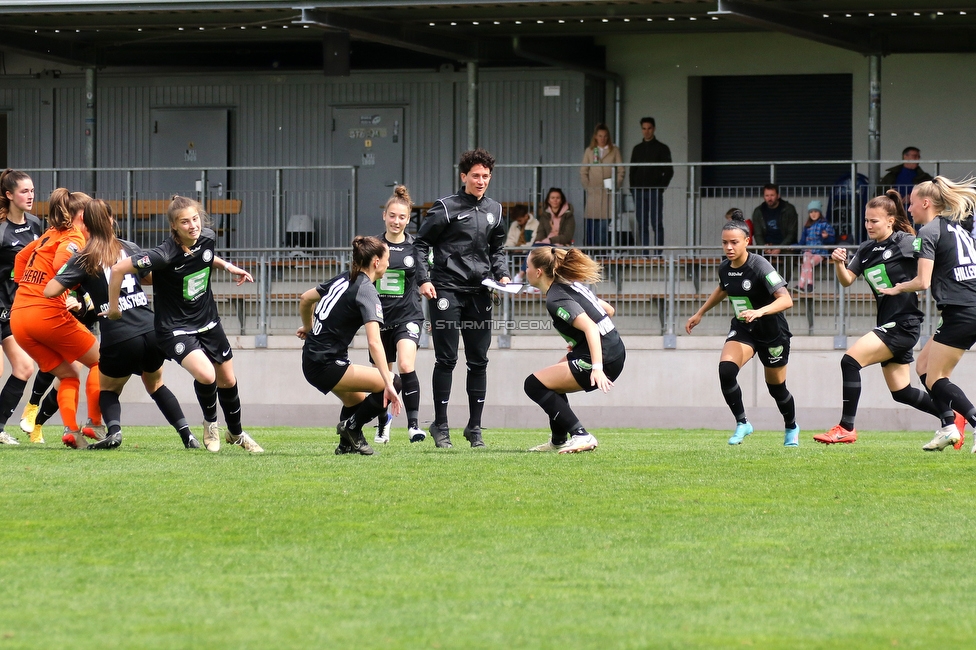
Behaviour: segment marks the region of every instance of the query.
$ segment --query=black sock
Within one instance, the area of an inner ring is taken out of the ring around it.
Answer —
[[[354,412],[351,416],[345,419],[345,425],[347,429],[353,431],[361,429],[363,425],[373,419],[381,412],[385,410],[383,403],[384,397],[384,393],[380,391],[369,394],[360,404],[353,408]]]
[[[932,394],[926,383],[927,373],[923,373],[919,375],[922,387],[933,401],[934,408],[937,414],[943,427],[954,423],[955,419],[955,414],[951,408]]]
[[[169,424],[175,428],[179,434],[184,444],[188,443],[191,430],[177,398],[167,386],[163,385],[150,395],[153,400]]]
[[[234,386],[227,388],[218,388],[217,393],[218,399],[225,418],[227,428],[231,435],[238,436],[242,433],[241,416],[242,409],[236,382]]]
[[[568,440],[569,434],[566,430],[562,429],[555,421],[550,418],[549,423],[551,434],[551,440],[554,445],[564,444]],[[568,397],[564,394],[560,393],[554,393],[556,397],[561,399],[565,403],[567,408],[569,407]]]
[[[122,410],[118,394],[111,391],[102,390],[99,394],[99,405],[102,415],[103,421],[107,428],[109,434],[121,433],[121,412]]]
[[[202,410],[205,422],[213,422],[217,421],[217,388],[216,381],[210,384],[204,384],[194,380],[194,390]]]
[[[12,375],[10,375],[0,394],[0,430],[2,430],[16,408],[20,401],[26,388],[27,382]]]
[[[737,422],[741,424],[747,422],[743,403],[741,390],[737,382],[737,375],[739,371],[739,367],[734,362],[728,361],[721,361],[719,364],[719,375],[722,392],[726,402]]]
[[[35,423],[42,426],[46,422],[59,411],[57,395],[58,391],[55,389],[48,392],[41,402]]]
[[[383,411],[376,417],[378,427],[383,427],[386,423],[389,416],[388,407],[384,407]]]
[[[415,370],[408,373],[401,374],[402,388],[402,398],[407,417],[409,428],[417,428],[419,423],[420,393],[420,380]]]
[[[469,414],[468,427],[480,427],[481,425],[487,390],[487,378],[486,369],[469,370],[467,376],[466,389],[469,407]]]
[[[931,389],[933,397],[938,399],[949,405],[949,408],[963,415],[972,427],[976,428],[976,408],[961,389],[950,381],[948,378],[942,378],[935,382]]]
[[[853,431],[861,390],[861,384],[860,371],[862,367],[853,357],[845,354],[840,362],[842,373],[842,394],[843,398],[842,415],[839,425],[848,431]]]
[[[567,397],[559,398],[555,392],[548,388],[533,374],[528,376],[524,383],[524,390],[527,396],[539,405],[560,430],[571,433],[582,427],[578,418],[569,405]]]
[[[954,415],[950,409],[947,414],[940,413],[934,401],[928,393],[909,385],[897,391],[891,391],[892,398],[897,402],[911,406],[916,409],[933,415],[939,419],[943,427],[954,424]]]
[[[767,383],[767,388],[769,393],[775,400],[778,408],[784,418],[785,428],[791,429],[796,427],[795,416],[795,404],[794,399],[787,388],[786,383],[780,384],[771,384]]]
[[[38,372],[33,382],[31,396],[29,402],[30,404],[39,405],[42,398],[51,386],[55,378],[54,374],[42,372]]]
[[[451,393],[453,373],[453,368],[449,369],[442,368],[435,364],[432,376],[432,395],[434,403],[434,409],[435,413],[434,424],[448,424],[448,405]]]

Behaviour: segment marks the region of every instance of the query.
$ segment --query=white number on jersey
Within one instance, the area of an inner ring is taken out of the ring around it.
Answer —
[[[322,323],[327,320],[331,312],[349,285],[349,281],[345,279],[334,282],[331,286],[328,293],[320,299],[315,308],[313,314],[316,318],[312,327],[312,334],[316,335],[320,333],[323,327]]]

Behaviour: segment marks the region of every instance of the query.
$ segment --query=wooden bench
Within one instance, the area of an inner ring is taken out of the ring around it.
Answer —
[[[242,199],[208,199],[207,204],[208,215],[222,217],[220,224],[213,224],[218,236],[224,234],[224,247],[230,247],[230,233],[232,229],[231,218],[240,214],[242,207]],[[133,202],[133,215],[135,219],[143,220],[158,216],[167,214],[171,201],[167,199],[138,199]],[[128,203],[123,200],[111,199],[106,201],[117,221],[122,221],[128,218]],[[40,218],[47,218],[50,213],[49,201],[35,201],[32,212],[36,216]],[[168,232],[169,228],[160,228],[159,232]]]

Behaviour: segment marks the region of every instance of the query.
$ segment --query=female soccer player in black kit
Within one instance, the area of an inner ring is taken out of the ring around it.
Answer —
[[[19,444],[18,440],[2,430],[22,397],[28,381],[34,370],[33,360],[17,343],[10,330],[10,313],[17,287],[13,277],[14,262],[17,254],[26,244],[38,238],[44,232],[44,227],[39,219],[30,213],[34,203],[34,188],[31,177],[24,172],[8,169],[0,173],[0,339],[4,353],[10,363],[11,373],[0,394],[0,444]],[[42,437],[31,435],[31,442],[44,442]],[[53,375],[47,374],[47,386],[53,381]]]
[[[79,286],[89,294],[98,311],[101,334],[99,373],[100,391],[99,402],[103,419],[107,427],[107,436],[101,441],[88,445],[88,449],[111,449],[119,447],[122,443],[120,394],[131,374],[141,375],[144,386],[167,420],[178,432],[186,448],[199,449],[199,443],[192,434],[176,397],[163,383],[162,370],[165,357],[156,340],[153,312],[136,273],[129,274],[122,280],[119,307],[123,316],[117,321],[108,319],[108,283],[105,271],[124,258],[138,258],[144,253],[134,243],[117,239],[114,232],[114,221],[110,206],[102,200],[93,200],[84,209],[84,222],[89,234],[87,245],[64,266],[45,288],[45,297],[55,297],[67,290]]]
[[[408,420],[408,435],[410,442],[420,442],[426,439],[426,433],[419,427],[420,383],[414,368],[421,328],[425,320],[417,283],[418,257],[413,237],[404,231],[409,221],[412,204],[406,186],[400,185],[395,188],[383,211],[383,218],[386,227],[381,239],[389,248],[389,268],[375,283],[383,307],[384,321],[381,334],[387,360],[391,365],[397,359],[402,385],[402,397]],[[385,444],[389,439],[392,417],[385,411],[379,415],[375,442]]]
[[[167,214],[173,234],[159,246],[136,258],[124,258],[112,267],[108,300],[108,317],[114,320],[121,318],[119,297],[124,279],[135,271],[153,272],[155,327],[158,342],[166,357],[178,361],[194,378],[194,388],[204,415],[204,446],[209,451],[218,453],[220,446],[217,407],[218,400],[226,420],[226,441],[254,454],[265,451],[242,429],[240,396],[232,361],[232,350],[221,325],[211,288],[210,276],[212,268],[224,269],[238,278],[238,284],[254,281],[250,274],[215,255],[216,236],[213,230],[204,226],[206,214],[199,203],[186,197],[174,196]]]
[[[913,188],[910,210],[916,224],[920,226],[915,245],[918,252],[918,274],[914,279],[896,283],[893,287],[880,289],[881,293],[891,296],[924,290],[931,286],[932,294],[941,313],[940,323],[934,335],[923,347],[916,364],[916,370],[940,412],[945,412],[949,407],[963,415],[972,427],[976,427],[976,408],[962,390],[948,379],[964,353],[976,343],[976,244],[972,232],[972,216],[976,206],[976,179],[972,178],[956,183],[938,175],[933,180],[920,183]],[[958,431],[939,434],[925,446],[925,450],[938,450],[955,443],[960,435]]]
[[[745,221],[732,219],[725,224],[722,231],[723,248],[727,258],[719,267],[719,284],[702,306],[685,324],[689,335],[700,322],[703,315],[728,297],[735,313],[723,348],[719,365],[719,376],[723,394],[737,422],[736,428],[728,443],[735,446],[753,432],[753,427],[746,417],[740,388],[737,382],[738,370],[757,353],[763,366],[767,387],[785,421],[784,447],[798,447],[800,430],[795,421],[795,402],[786,385],[786,377],[791,335],[783,312],[791,307],[793,303],[784,280],[764,257],[748,252],[749,228]]]
[[[334,393],[343,403],[337,431],[341,441],[334,452],[338,455],[352,453],[371,456],[374,452],[365,439],[361,428],[385,409],[387,403],[391,403],[394,416],[399,414],[401,405],[398,395],[400,380],[393,375],[387,364],[380,329],[384,321],[383,308],[374,283],[383,277],[389,262],[389,249],[379,238],[357,236],[352,242],[353,254],[351,269],[304,293],[300,301],[301,325],[295,334],[304,341],[302,363],[304,376],[310,384],[325,394]],[[370,357],[376,362],[375,368],[351,364],[348,358],[348,346],[359,329],[365,325]]]
[[[546,306],[556,329],[572,348],[562,361],[528,376],[523,385],[527,396],[541,406],[549,416],[551,435],[550,440],[529,450],[537,452],[556,451],[560,453],[574,453],[594,450],[598,445],[597,439],[586,431],[569,405],[567,393],[600,389],[606,394],[623,369],[626,355],[625,347],[611,319],[614,310],[612,306],[596,297],[587,285],[599,282],[601,275],[600,265],[577,249],[557,249],[553,247],[538,247],[528,256],[525,277],[530,284],[546,294]]]
[[[840,423],[825,433],[814,436],[815,441],[827,444],[856,442],[857,434],[854,425],[861,389],[860,369],[876,363],[881,364],[886,383],[894,400],[931,414],[941,420],[941,427],[936,433],[936,440],[957,439],[960,447],[963,442],[956,425],[964,427],[965,422],[960,416],[957,423],[951,408],[940,413],[928,393],[911,386],[910,371],[914,347],[918,341],[923,314],[919,308],[916,293],[906,293],[891,297],[879,291],[914,278],[917,273],[915,235],[897,190],[889,190],[886,195],[873,198],[866,204],[865,227],[869,239],[862,243],[849,261],[846,248],[836,248],[831,255],[838,281],[845,287],[851,286],[858,275],[862,275],[875,294],[878,310],[876,327],[863,336],[848,349],[841,361],[843,384],[843,411]]]

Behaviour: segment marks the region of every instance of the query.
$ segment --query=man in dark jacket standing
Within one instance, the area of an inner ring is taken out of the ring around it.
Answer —
[[[914,186],[922,182],[932,180],[932,176],[920,168],[918,161],[921,159],[919,148],[910,146],[904,149],[902,153],[903,164],[887,169],[880,182],[883,189],[892,188],[897,190],[901,196],[907,210],[911,194]]]
[[[663,221],[663,195],[675,172],[672,166],[658,166],[654,167],[630,167],[630,185],[636,206],[637,237],[641,246],[650,246],[650,228],[654,230],[655,245],[660,246],[664,244]],[[670,163],[672,159],[669,147],[655,138],[656,123],[653,117],[643,117],[641,121],[643,140],[633,148],[630,163]],[[652,254],[649,249],[644,249],[644,255]]]
[[[417,270],[420,293],[428,299],[435,359],[432,382],[435,417],[430,431],[437,447],[451,448],[448,409],[454,369],[457,363],[459,337],[463,338],[467,369],[466,387],[469,405],[469,419],[463,434],[472,447],[484,447],[481,430],[481,422],[487,388],[487,355],[491,340],[491,317],[492,302],[490,290],[481,284],[484,279],[492,278],[504,284],[509,282],[508,262],[504,247],[506,236],[501,204],[485,196],[495,160],[486,150],[478,149],[463,153],[459,162],[460,179],[463,185],[457,193],[440,199],[429,209],[414,241],[420,263]],[[428,264],[432,250],[432,261],[428,276]]]

